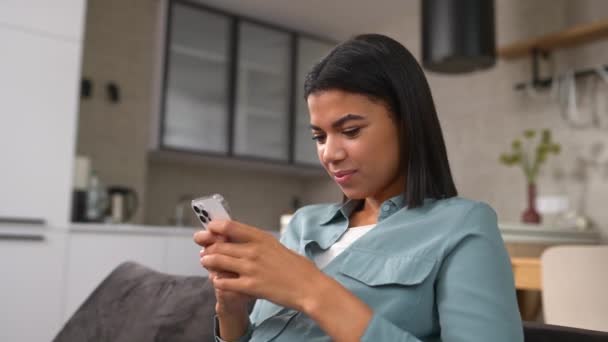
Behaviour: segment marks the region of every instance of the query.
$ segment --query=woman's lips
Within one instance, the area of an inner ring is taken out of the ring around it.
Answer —
[[[344,184],[350,181],[353,176],[356,172],[356,170],[351,170],[347,171],[341,171],[333,173],[335,181],[339,184]]]

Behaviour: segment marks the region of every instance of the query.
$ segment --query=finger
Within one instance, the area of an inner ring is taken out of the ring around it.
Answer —
[[[225,220],[212,220],[208,226],[208,230],[213,233],[221,235],[227,237],[230,241],[239,242],[246,242],[255,240],[260,237],[261,230],[251,226],[245,225],[235,221]]]
[[[224,291],[219,289],[215,289],[216,295],[216,296],[218,299],[219,300],[223,299],[224,293]]]
[[[201,266],[202,266],[207,269],[209,279],[212,280],[217,277],[234,277],[238,276],[238,274],[231,272],[222,271],[222,270],[209,267],[205,267],[202,262],[202,257],[199,262],[200,262]]]
[[[230,272],[218,270],[211,273],[213,273],[213,277],[209,276],[211,280],[215,278],[225,278],[238,277],[238,274],[231,272]]]
[[[216,242],[206,246],[202,246],[204,247],[199,250],[199,255],[201,258],[204,254],[205,256],[205,249],[215,243],[222,242],[226,242],[229,240],[224,236],[212,233],[211,234],[216,237]]]
[[[225,242],[229,241],[227,237],[222,235],[216,234],[212,232],[211,232],[216,238],[217,241]]]
[[[216,278],[231,278],[238,277],[238,274],[232,272],[222,271],[217,271],[216,274]]]
[[[248,274],[250,269],[247,265],[247,261],[240,259],[220,254],[213,254],[211,255],[207,255],[201,258],[200,262],[205,268],[212,269],[225,272],[230,272],[238,274]]]
[[[218,270],[211,268],[207,268],[208,272],[208,277],[211,281],[212,280],[217,277],[219,278],[228,277],[238,277],[238,274],[232,272],[228,272],[217,269]],[[202,266],[202,261],[201,264]]]
[[[200,256],[215,254],[221,254],[238,258],[249,258],[253,256],[252,247],[248,245],[241,243],[233,243],[217,242],[210,246],[209,246],[202,251]]]
[[[238,292],[247,295],[252,295],[254,289],[252,288],[250,283],[246,279],[242,277],[236,278],[216,278],[212,280],[214,288],[218,290],[225,291],[229,291]]]
[[[214,243],[218,241],[218,235],[212,233],[208,231],[197,231],[193,236],[193,240],[199,245],[203,247],[205,247]]]
[[[231,272],[227,271],[223,271],[219,269],[212,271],[209,272],[208,276],[209,280],[212,280],[218,278],[234,278],[239,276],[238,274]]]

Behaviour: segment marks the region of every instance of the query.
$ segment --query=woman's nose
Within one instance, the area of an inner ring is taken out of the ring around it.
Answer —
[[[325,163],[330,163],[342,160],[346,157],[346,153],[339,139],[327,137],[325,143],[322,148],[322,161]]]

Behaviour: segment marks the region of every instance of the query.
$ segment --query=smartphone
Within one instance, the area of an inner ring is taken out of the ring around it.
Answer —
[[[214,194],[212,195],[193,199],[191,203],[192,208],[205,230],[209,222],[214,219],[227,220],[231,220],[228,204],[222,195],[218,194]]]

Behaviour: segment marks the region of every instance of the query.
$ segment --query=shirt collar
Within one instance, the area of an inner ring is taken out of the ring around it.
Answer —
[[[331,206],[327,214],[322,219],[320,223],[321,225],[325,225],[333,221],[337,217],[341,217],[344,219],[348,219],[355,210],[361,205],[364,200],[362,199],[349,199],[344,203]],[[401,194],[384,201],[380,207],[378,220],[379,222],[405,206],[405,198]]]

